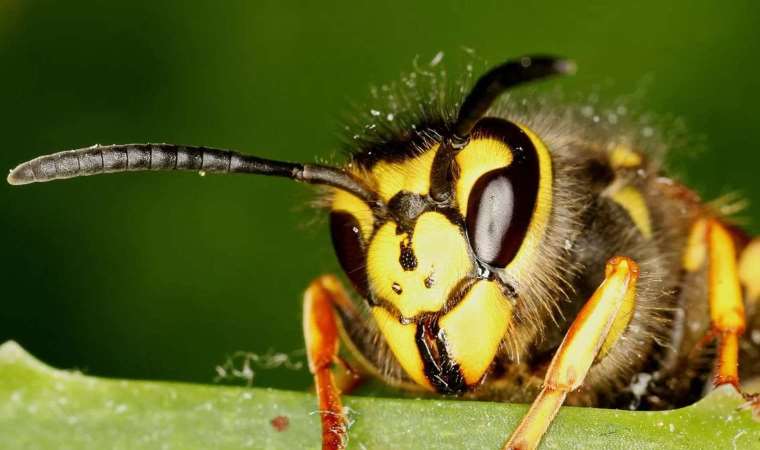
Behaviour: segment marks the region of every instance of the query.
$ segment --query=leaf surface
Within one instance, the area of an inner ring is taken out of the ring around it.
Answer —
[[[198,385],[179,383],[102,379],[50,368],[35,359],[12,341],[0,346],[0,448],[32,450],[137,449],[320,449],[319,423],[313,394],[268,389]],[[744,400],[732,388],[726,387],[715,391],[698,403],[683,409],[661,412],[634,412],[585,408],[563,407],[540,448],[629,449],[760,449],[760,425],[751,418],[750,411],[738,409]],[[346,397],[351,421],[349,449],[499,449],[526,409],[526,405],[447,400]]]

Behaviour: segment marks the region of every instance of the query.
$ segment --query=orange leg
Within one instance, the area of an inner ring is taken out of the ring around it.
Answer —
[[[745,247],[739,260],[739,279],[744,287],[745,297],[747,304],[756,306],[760,299],[760,237],[757,237]]]
[[[745,329],[745,320],[743,300],[737,265],[737,257],[734,241],[728,230],[717,219],[707,219],[708,284],[709,302],[712,332],[718,339],[718,355],[714,385],[731,384],[739,389],[738,367],[739,339]]]
[[[347,442],[347,419],[344,413],[338,388],[332,370],[334,363],[338,362],[339,336],[338,322],[333,308],[336,304],[349,301],[343,292],[337,280],[331,276],[322,276],[311,283],[304,295],[303,314],[303,325],[309,369],[314,376],[322,425],[322,450],[332,450],[345,449]]]
[[[607,263],[605,279],[579,313],[554,356],[545,377],[542,390],[504,447],[506,449],[532,449],[536,448],[564,401],[567,394],[580,387],[592,364],[603,348],[608,346],[607,340],[612,330],[626,310],[625,305],[631,305],[635,300],[635,287],[638,276],[638,266],[631,259],[623,257],[615,257]]]
[[[756,305],[760,300],[760,238],[756,238],[743,249],[739,262],[738,268],[740,281],[745,289],[745,300],[748,305]]]
[[[760,238],[754,238],[743,250],[739,259],[738,269],[740,282],[744,289],[746,306],[756,311],[760,300]],[[760,420],[760,394],[754,393],[749,394],[743,393],[748,402],[746,406],[752,408],[754,417]]]

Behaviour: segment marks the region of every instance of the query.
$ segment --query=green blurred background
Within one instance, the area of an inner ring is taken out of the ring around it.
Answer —
[[[145,2],[120,1],[0,0],[0,168],[7,169],[38,154],[99,143],[172,142],[235,148],[274,158],[308,161],[336,154],[341,116],[369,97],[368,85],[396,80],[415,60],[428,61],[441,50],[453,75],[463,72],[464,47],[473,48],[480,59],[493,63],[524,53],[548,51],[577,59],[580,70],[575,78],[555,82],[569,92],[589,92],[601,84],[610,98],[638,90],[647,76],[653,80],[636,106],[648,112],[680,116],[706,149],[698,158],[678,158],[672,165],[708,198],[737,188],[753,203],[760,204],[758,104],[760,100],[760,3],[749,0],[729,2],[592,2],[430,1],[423,2],[175,1]],[[300,294],[311,278],[337,268],[324,219],[309,209],[310,189],[286,181],[251,177],[199,177],[193,174],[131,174],[15,188],[0,186],[1,284],[0,339],[14,339],[49,364],[112,377],[213,381],[216,366],[235,350],[292,352],[301,359]],[[306,370],[258,370],[255,385],[300,388],[309,384]],[[746,211],[750,229],[759,232],[760,205]]]

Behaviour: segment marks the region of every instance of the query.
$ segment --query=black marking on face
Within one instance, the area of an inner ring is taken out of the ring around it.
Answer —
[[[467,391],[467,386],[461,371],[459,365],[450,358],[447,352],[444,334],[440,332],[437,315],[428,314],[419,320],[415,337],[416,342],[423,364],[424,374],[433,387],[440,393],[457,395]]]
[[[398,295],[401,295],[403,292],[403,290],[400,284],[396,282],[393,282],[391,287],[394,292]]]
[[[414,271],[417,267],[417,259],[414,253],[412,246],[411,237],[407,237],[400,242],[400,250],[399,263],[404,271]]]
[[[424,280],[424,286],[428,289],[432,288],[435,283],[434,272],[431,272]]]
[[[473,277],[466,277],[459,280],[455,286],[448,292],[447,300],[440,312],[441,315],[445,315],[459,304],[469,292],[472,288],[480,279]]]

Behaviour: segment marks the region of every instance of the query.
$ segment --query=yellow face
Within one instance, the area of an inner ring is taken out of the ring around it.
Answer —
[[[354,285],[369,303],[378,326],[399,363],[414,382],[428,389],[449,393],[462,392],[476,385],[482,380],[499,349],[511,319],[512,307],[518,296],[505,275],[508,271],[518,273],[526,267],[543,234],[551,207],[551,161],[544,144],[528,129],[500,119],[480,120],[468,144],[457,154],[452,178],[449,182],[450,201],[440,205],[429,198],[431,171],[438,144],[414,157],[398,160],[377,162],[364,173],[384,208],[380,212],[347,192],[337,190],[333,198],[331,220],[333,240],[341,264]]]

